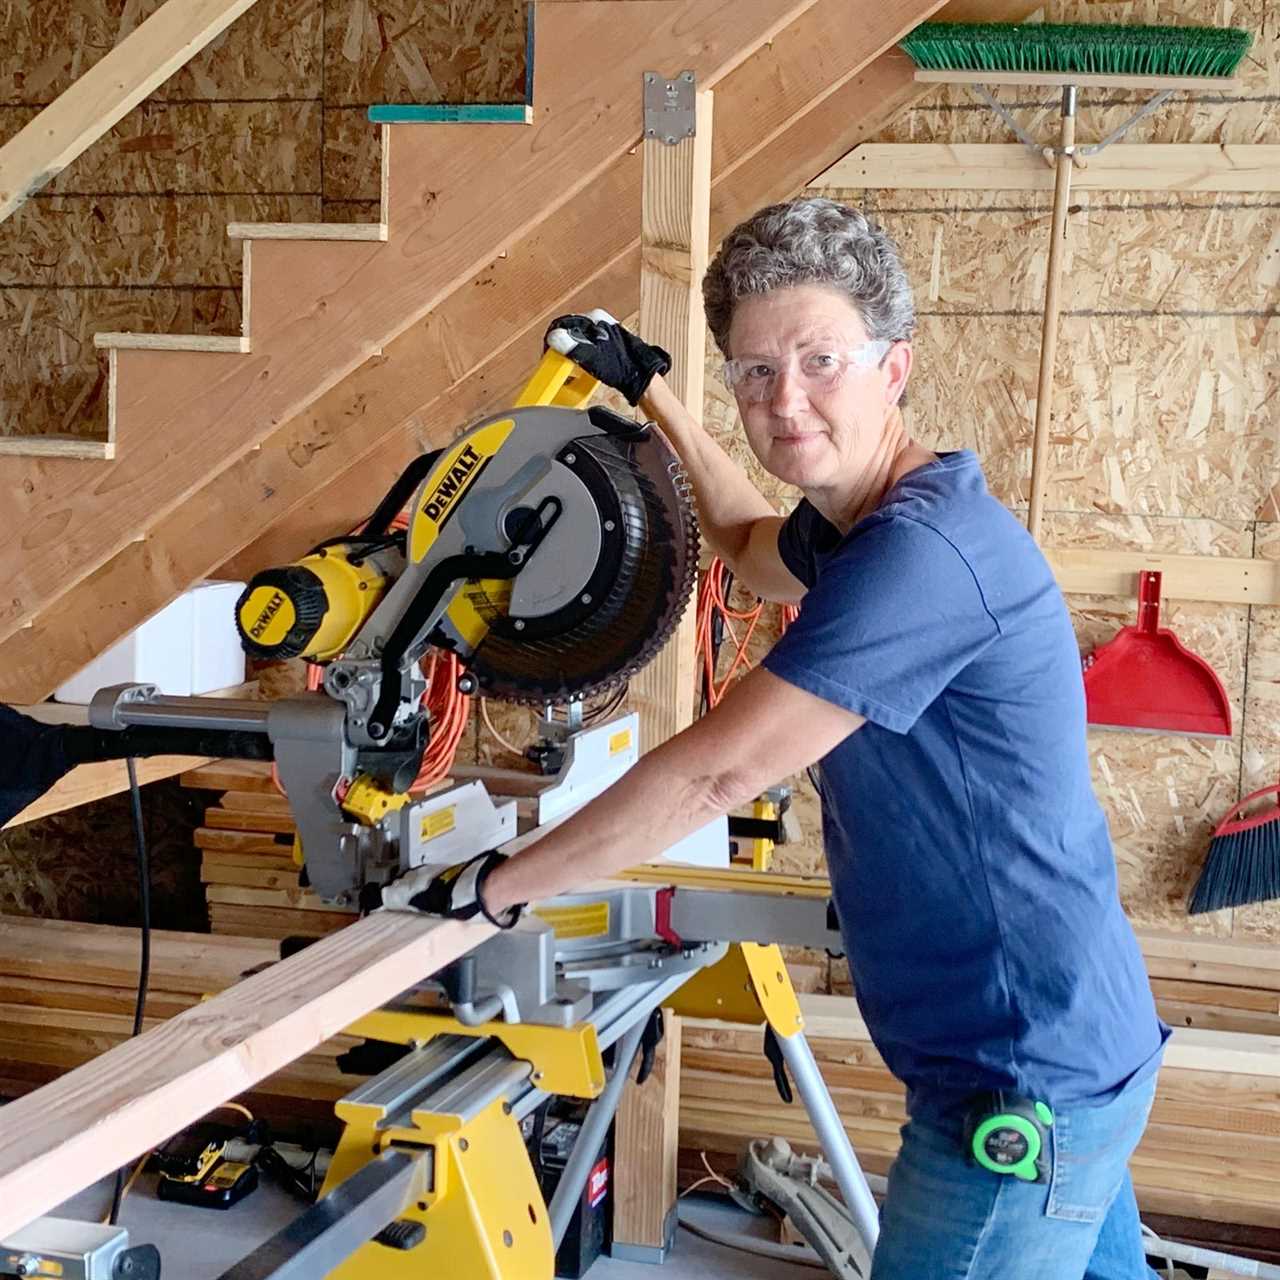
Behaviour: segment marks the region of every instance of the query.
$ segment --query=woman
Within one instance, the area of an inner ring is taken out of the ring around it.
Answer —
[[[769,599],[802,603],[799,617],[762,663],[711,714],[646,757],[610,791],[516,859],[486,855],[417,898],[427,909],[503,919],[516,904],[570,888],[656,853],[696,826],[819,760],[825,849],[861,1012],[887,1065],[907,1085],[909,1120],[890,1180],[873,1274],[876,1279],[1127,1280],[1148,1276],[1127,1160],[1145,1125],[1166,1030],[1157,1018],[1138,947],[1120,906],[1110,836],[1090,784],[1079,657],[1066,607],[1045,559],[1018,521],[989,494],[973,452],[935,453],[909,437],[900,409],[912,363],[913,303],[895,245],[861,214],[821,198],[762,209],[727,236],[704,279],[706,311],[752,449],[764,468],[805,495],[784,521],[664,385],[665,355],[599,314],[555,321],[547,341],[639,405],[663,427],[688,468],[707,540],[741,580]]]

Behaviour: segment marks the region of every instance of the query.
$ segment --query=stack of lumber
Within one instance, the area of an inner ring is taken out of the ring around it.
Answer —
[[[272,781],[270,766],[260,762],[220,761],[182,774],[182,785],[222,792],[217,802],[206,809],[203,826],[196,831],[195,842],[201,853],[201,869],[212,930],[215,934],[277,939],[289,936],[321,936],[352,922],[357,914],[322,902],[313,892],[299,886],[299,869],[293,859],[294,822],[289,803]]]
[[[139,964],[139,933],[134,929],[7,916],[0,919],[0,1096],[20,1094],[116,1046],[131,1035]],[[145,1030],[238,981],[245,971],[278,959],[278,947],[265,939],[153,931]],[[257,1093],[285,1104],[283,1111],[314,1116],[328,1111],[328,1104],[351,1087],[352,1078],[340,1075],[333,1058],[353,1041],[339,1036],[263,1082]]]
[[[1140,1205],[1147,1212],[1280,1228],[1280,1037],[1197,1029],[1175,1029],[1162,1069],[1150,1125],[1131,1165]],[[709,1021],[686,1020],[683,1025],[680,1125],[681,1147],[696,1151],[733,1153],[752,1137],[778,1134],[801,1149],[816,1150],[816,1139],[799,1104],[783,1105],[772,1082],[772,1071],[761,1051],[761,1032]],[[804,994],[801,998],[811,1044],[855,1150],[869,1172],[886,1172],[899,1145],[899,1126],[905,1121],[904,1092],[874,1049],[852,998]],[[1273,961],[1272,975],[1280,975],[1280,961]]]

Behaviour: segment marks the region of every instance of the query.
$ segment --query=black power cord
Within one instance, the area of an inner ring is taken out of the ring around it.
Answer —
[[[137,864],[141,926],[141,943],[140,964],[132,1036],[136,1037],[142,1031],[149,979],[151,951],[151,914],[149,865],[142,814],[140,793],[134,756],[126,757]],[[124,1168],[116,1171],[109,1225],[117,1225],[124,1189]]]

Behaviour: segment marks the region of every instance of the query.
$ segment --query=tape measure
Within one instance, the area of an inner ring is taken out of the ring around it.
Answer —
[[[1051,1171],[1050,1130],[1054,1122],[1052,1109],[1043,1102],[998,1091],[980,1096],[971,1107],[966,1118],[966,1143],[969,1155],[981,1167],[998,1174],[1010,1174],[1027,1182],[1047,1182]]]

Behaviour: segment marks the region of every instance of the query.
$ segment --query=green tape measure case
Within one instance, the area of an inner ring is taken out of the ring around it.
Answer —
[[[966,1117],[966,1146],[969,1155],[978,1166],[998,1174],[1009,1174],[1029,1182],[1047,1182],[1051,1171],[1051,1141],[1049,1132],[1054,1122],[1053,1112],[1046,1103],[1001,1092],[984,1094],[973,1103]]]

